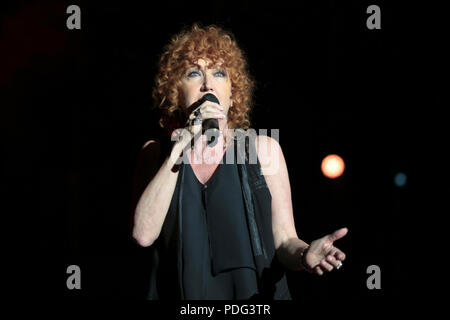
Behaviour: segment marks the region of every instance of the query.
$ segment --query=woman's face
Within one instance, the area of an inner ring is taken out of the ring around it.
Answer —
[[[187,108],[200,99],[207,93],[213,93],[219,100],[220,104],[224,109],[223,113],[227,114],[229,108],[231,103],[231,81],[226,70],[218,65],[214,66],[210,65],[210,60],[198,59],[197,63],[188,68],[183,75],[182,82],[182,92],[184,99],[184,107]]]

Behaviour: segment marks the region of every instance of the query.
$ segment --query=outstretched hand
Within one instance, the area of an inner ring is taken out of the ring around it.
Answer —
[[[329,272],[336,268],[339,269],[345,259],[345,254],[333,245],[334,242],[342,238],[347,234],[348,230],[347,228],[342,228],[332,233],[321,238],[313,241],[311,243],[303,258],[304,267],[310,272],[321,275],[325,272]]]

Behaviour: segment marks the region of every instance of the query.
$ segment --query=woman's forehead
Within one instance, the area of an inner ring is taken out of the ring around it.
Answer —
[[[201,68],[211,68],[220,67],[223,63],[223,59],[218,59],[215,61],[212,60],[212,59],[205,57],[200,57],[202,58],[197,58],[192,60],[191,63],[192,66],[195,66]]]

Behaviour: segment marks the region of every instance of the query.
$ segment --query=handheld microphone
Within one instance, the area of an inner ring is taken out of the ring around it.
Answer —
[[[220,133],[218,119],[212,118],[207,119],[203,120],[202,125],[202,134],[206,133],[208,146],[211,147],[215,146],[218,140]],[[199,104],[206,102],[204,101],[208,101],[220,104],[219,100],[218,99],[214,94],[208,93],[207,92],[200,100]]]

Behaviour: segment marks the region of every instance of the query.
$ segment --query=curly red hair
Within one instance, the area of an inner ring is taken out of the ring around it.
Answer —
[[[226,69],[231,81],[233,106],[228,110],[228,124],[230,128],[237,128],[248,129],[250,125],[249,115],[251,108],[254,83],[249,74],[246,60],[242,51],[238,46],[233,34],[215,25],[204,27],[195,24],[190,28],[182,31],[174,36],[164,50],[159,60],[159,69],[155,78],[155,86],[152,94],[155,106],[161,109],[160,125],[167,133],[171,133],[174,129],[184,127],[185,117],[181,105],[180,97],[182,76],[186,70],[200,59],[209,59],[214,66],[220,62],[222,67]]]

